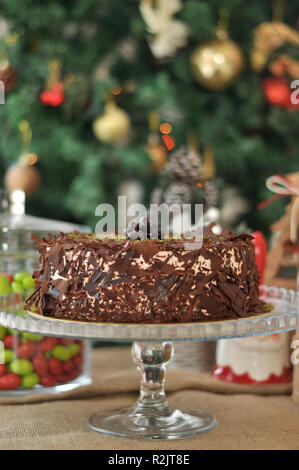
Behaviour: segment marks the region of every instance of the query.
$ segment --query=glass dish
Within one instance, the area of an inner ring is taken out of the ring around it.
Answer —
[[[0,395],[26,395],[32,393],[56,393],[60,391],[68,390],[83,384],[90,383],[90,377],[87,367],[89,363],[89,342],[86,346],[82,341],[66,339],[38,334],[0,327],[0,340],[4,364],[0,364]],[[0,255],[1,293],[12,292],[18,292],[15,296],[7,297],[2,303],[3,309],[19,316],[28,316],[22,308],[22,298],[27,296],[31,293],[25,290],[29,287],[33,290],[34,284],[31,274],[38,266],[38,259],[39,255],[35,243],[31,238],[32,232],[40,238],[61,231],[88,230],[88,228],[64,222],[34,217],[25,214],[25,195],[23,191],[17,190],[9,192],[0,190]]]
[[[91,350],[90,341],[52,336],[20,330],[0,325],[0,396],[7,396],[18,397],[30,394],[54,394],[72,390],[83,385],[91,384],[90,368],[91,360]],[[24,319],[29,316],[23,309],[23,300],[24,294],[10,294],[0,299],[1,309],[6,315]]]

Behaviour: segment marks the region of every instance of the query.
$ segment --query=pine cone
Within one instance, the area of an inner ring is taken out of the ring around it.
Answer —
[[[151,204],[161,204],[163,197],[163,193],[161,188],[155,188],[152,193],[151,198]]]
[[[170,173],[170,175],[176,179],[187,181],[188,180],[192,182],[199,182],[202,178],[202,165],[201,158],[200,154],[192,150],[188,150],[184,147],[170,154],[169,159],[165,166],[165,172]]]
[[[167,205],[175,204],[179,204],[190,203],[191,199],[191,190],[189,185],[185,183],[179,182],[174,182],[170,184],[170,185],[167,189],[164,194],[164,200]]]
[[[2,81],[4,85],[6,93],[12,90],[15,84],[16,79],[17,75],[16,71],[10,66],[9,66],[2,70],[0,70],[0,81]]]
[[[217,206],[219,197],[219,191],[215,183],[214,183],[210,181],[204,186],[204,197],[207,208]]]

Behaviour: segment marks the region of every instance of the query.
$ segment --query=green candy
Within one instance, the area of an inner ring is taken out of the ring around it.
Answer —
[[[31,277],[30,273],[23,271],[24,272],[19,272],[14,274],[14,281],[16,281],[22,283],[24,278],[29,277]]]
[[[5,327],[1,326],[0,327],[0,340],[1,340],[5,337],[7,333],[7,329]]]
[[[16,281],[14,281],[13,283],[12,281],[11,287],[13,292],[15,293],[19,293],[23,291],[24,289],[21,283]]]
[[[14,373],[19,375],[24,376],[32,373],[34,368],[32,364],[29,360],[25,359],[16,359],[9,365],[9,370]]]
[[[14,329],[9,328],[8,327],[7,332],[11,335],[17,336],[19,333],[18,331]]]
[[[0,296],[3,296],[10,293],[11,291],[11,287],[10,282],[8,278],[2,275],[0,275]]]
[[[5,348],[4,351],[4,360],[5,364],[9,364],[10,363],[14,360],[15,356],[14,351],[10,349]]]
[[[28,333],[24,332],[23,334],[22,332],[22,337],[26,340],[30,341],[37,342],[41,341],[44,337],[43,335],[38,334]]]
[[[71,358],[75,356],[80,352],[80,348],[79,344],[75,343],[72,343],[68,345],[67,348],[69,351],[71,355]]]
[[[71,357],[71,353],[67,347],[62,345],[57,345],[53,348],[52,352],[52,356],[63,362],[69,360]]]
[[[31,373],[22,377],[21,387],[28,389],[28,388],[32,388],[39,383],[39,378],[38,374],[34,373]]]
[[[33,289],[35,286],[35,281],[32,277],[31,275],[24,278],[23,277],[22,283],[23,289],[27,290],[28,289]]]

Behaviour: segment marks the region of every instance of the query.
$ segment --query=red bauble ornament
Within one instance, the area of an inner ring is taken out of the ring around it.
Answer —
[[[254,238],[253,242],[255,247],[255,259],[258,269],[260,276],[260,284],[264,283],[263,282],[263,277],[266,260],[267,248],[266,240],[263,234],[259,231],[256,231],[251,234]]]
[[[290,102],[290,90],[288,82],[286,80],[272,77],[267,77],[269,78],[264,79],[262,83],[262,88],[265,95],[268,101],[273,105],[283,107],[287,107]]]
[[[61,105],[65,99],[64,88],[64,87],[63,83],[59,82],[54,84],[50,90],[46,90],[40,94],[40,99],[43,105],[57,107]]]
[[[299,110],[299,104],[292,103],[291,99],[291,95],[294,90],[290,88],[290,85],[287,80],[280,78],[269,77],[264,79],[262,83],[262,88],[265,95],[269,103],[275,106],[282,107],[286,109],[296,111],[294,110]]]

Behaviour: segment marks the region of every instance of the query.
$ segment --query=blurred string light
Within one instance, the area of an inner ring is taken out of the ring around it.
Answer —
[[[160,131],[162,135],[163,136],[161,136],[164,143],[164,144],[168,150],[172,150],[175,146],[175,141],[173,137],[170,134],[172,130],[172,127],[170,123],[165,122],[160,125]]]
[[[166,122],[165,122],[160,125],[160,130],[162,134],[170,134],[172,130],[172,128],[171,124],[170,124]]]
[[[114,95],[119,95],[122,91],[122,87],[117,87],[115,88],[110,92]]]

